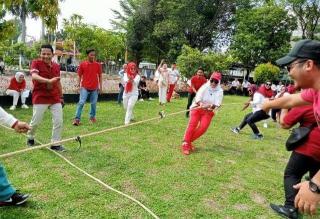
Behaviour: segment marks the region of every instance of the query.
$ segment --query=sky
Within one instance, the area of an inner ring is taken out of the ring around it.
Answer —
[[[59,17],[59,25],[58,29],[62,29],[62,22],[63,18],[69,19],[72,14],[78,14],[83,16],[85,23],[91,24],[107,29],[112,29],[112,26],[110,20],[114,18],[114,15],[111,9],[120,10],[119,0],[64,0],[60,5],[61,13]],[[27,22],[27,35],[32,36],[38,39],[40,38],[41,24],[40,20],[28,19]]]

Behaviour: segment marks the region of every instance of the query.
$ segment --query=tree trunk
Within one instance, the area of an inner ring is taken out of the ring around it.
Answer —
[[[26,41],[26,27],[27,29],[26,24],[26,12],[23,10],[20,15],[20,19],[22,28],[20,38],[20,42],[25,43]]]
[[[40,38],[42,42],[44,40],[45,34],[45,26],[43,20],[41,20],[41,38]]]

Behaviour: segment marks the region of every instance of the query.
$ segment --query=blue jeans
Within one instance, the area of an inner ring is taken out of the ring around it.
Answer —
[[[6,200],[12,196],[16,191],[11,185],[8,180],[4,169],[2,165],[0,163],[0,201],[2,201]]]
[[[119,92],[117,100],[118,104],[121,104],[123,96],[124,88],[125,87],[121,84],[119,84]]]
[[[77,109],[75,119],[79,119],[80,120],[83,107],[87,99],[88,95],[90,95],[90,101],[91,105],[90,112],[90,118],[95,118],[96,114],[96,105],[98,98],[98,90],[88,90],[84,88],[81,88],[80,90],[80,94],[79,101],[77,107]]]

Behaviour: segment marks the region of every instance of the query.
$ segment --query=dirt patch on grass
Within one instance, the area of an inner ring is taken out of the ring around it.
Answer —
[[[252,193],[251,195],[251,199],[256,203],[262,205],[263,205],[267,202],[266,201],[265,197],[264,197],[261,195],[257,193]]]
[[[123,190],[124,192],[129,194],[130,195],[134,196],[136,198],[141,199],[145,199],[145,195],[134,185],[134,183],[128,180],[127,180],[122,183]]]
[[[203,202],[206,207],[206,208],[210,209],[214,211],[220,211],[221,206],[214,200],[212,199],[204,199]]]
[[[170,194],[166,194],[162,196],[162,200],[167,201],[172,201],[173,200],[173,196]]]
[[[249,211],[250,209],[250,207],[248,205],[244,204],[237,204],[232,207],[235,209],[241,211]]]

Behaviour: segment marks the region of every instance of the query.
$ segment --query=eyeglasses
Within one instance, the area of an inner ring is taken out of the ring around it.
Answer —
[[[293,67],[294,66],[297,64],[303,63],[307,61],[308,60],[303,60],[296,62],[292,63],[287,66],[286,67],[287,71],[290,72],[290,71]]]
[[[213,83],[218,84],[220,82],[217,80],[212,78],[211,80],[210,78],[210,83]]]
[[[271,83],[266,83],[267,86],[271,86]]]

